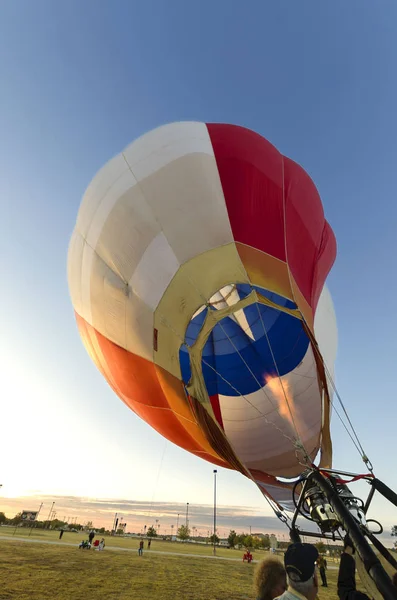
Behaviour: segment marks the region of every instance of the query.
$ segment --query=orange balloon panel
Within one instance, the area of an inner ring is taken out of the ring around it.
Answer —
[[[87,350],[98,368],[107,380],[109,384],[124,403],[162,435],[172,442],[198,456],[225,468],[230,468],[214,451],[209,444],[198,425],[187,400],[182,383],[176,378],[152,363],[121,348],[106,338],[98,332],[76,313],[76,319],[80,335]]]

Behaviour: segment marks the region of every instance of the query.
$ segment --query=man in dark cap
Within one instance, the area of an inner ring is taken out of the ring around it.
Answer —
[[[304,543],[296,543],[290,545],[285,553],[284,560],[285,569],[287,574],[288,588],[279,598],[281,600],[315,600],[318,592],[318,580],[315,563],[318,558],[318,551],[313,545]]]

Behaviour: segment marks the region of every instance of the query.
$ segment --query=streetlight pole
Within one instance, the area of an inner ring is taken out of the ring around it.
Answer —
[[[49,522],[50,524],[51,515],[53,510],[54,504],[55,506],[55,502],[56,501],[52,502],[51,508],[48,516],[48,527],[45,528],[49,528]]]
[[[188,528],[188,516],[189,506],[189,502],[187,502],[186,509],[186,528]]]
[[[214,476],[214,525],[213,544],[213,554],[216,555],[216,506],[216,482],[217,470],[213,470]]]

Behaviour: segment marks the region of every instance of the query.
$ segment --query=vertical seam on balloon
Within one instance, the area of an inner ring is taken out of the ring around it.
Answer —
[[[136,184],[141,192],[144,199],[145,203],[150,210],[151,214],[152,214],[154,219],[158,225],[160,230],[163,234],[169,246],[171,246],[159,220],[155,212],[152,207],[147,201],[143,190],[141,185],[134,173],[131,166],[128,161],[125,155],[124,150],[121,154],[129,170],[133,176],[137,183]],[[151,354],[153,363],[155,364],[155,351],[153,346]],[[155,323],[154,317],[156,308],[153,312],[153,317],[152,330],[154,327],[154,321]],[[145,249],[146,250],[150,243],[150,241],[148,245]],[[127,282],[128,287],[130,282]],[[180,269],[180,264],[179,267]]]
[[[288,259],[287,238],[287,232],[286,209],[285,186],[285,172],[284,155],[282,155],[282,186],[283,208],[284,232],[284,241],[287,270],[290,283],[291,292],[295,303],[298,309],[301,314],[302,319],[307,326],[306,320],[300,309],[298,304],[296,300],[294,289],[292,282],[289,263]],[[324,399],[322,399],[322,418],[325,419],[324,412],[325,410]],[[309,339],[309,343],[311,343],[310,338]],[[320,434],[322,436],[322,430]]]
[[[324,218],[324,223],[321,234],[320,245],[316,253],[316,258],[314,262],[312,275],[311,282],[311,288],[310,301],[311,307],[313,304],[313,299],[314,289],[313,287],[315,275],[317,270],[318,262],[324,252],[326,247],[325,242],[325,233],[327,222]],[[324,288],[324,283],[323,286]]]
[[[205,125],[209,141],[213,152],[213,156],[215,161],[216,169],[217,174],[220,188],[222,191],[224,206],[228,221],[231,234],[232,234],[233,243],[236,243],[233,230],[231,223],[224,189],[219,170],[218,162],[215,150],[207,123]]]

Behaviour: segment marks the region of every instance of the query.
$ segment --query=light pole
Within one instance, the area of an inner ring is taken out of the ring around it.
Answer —
[[[177,519],[177,532],[178,534],[179,526],[179,519],[180,515],[178,512]]]
[[[213,554],[216,555],[216,482],[217,470],[213,470],[214,476],[214,518],[213,547]]]
[[[49,528],[50,524],[50,520],[54,505],[55,505],[55,501],[54,501],[51,506],[51,507],[48,517],[48,526],[45,528]]]
[[[186,509],[186,528],[188,528],[188,518],[189,506],[189,502],[187,502]]]
[[[113,524],[112,528],[112,532],[111,535],[115,535],[118,522],[117,513],[118,515],[117,511],[114,516]]]

